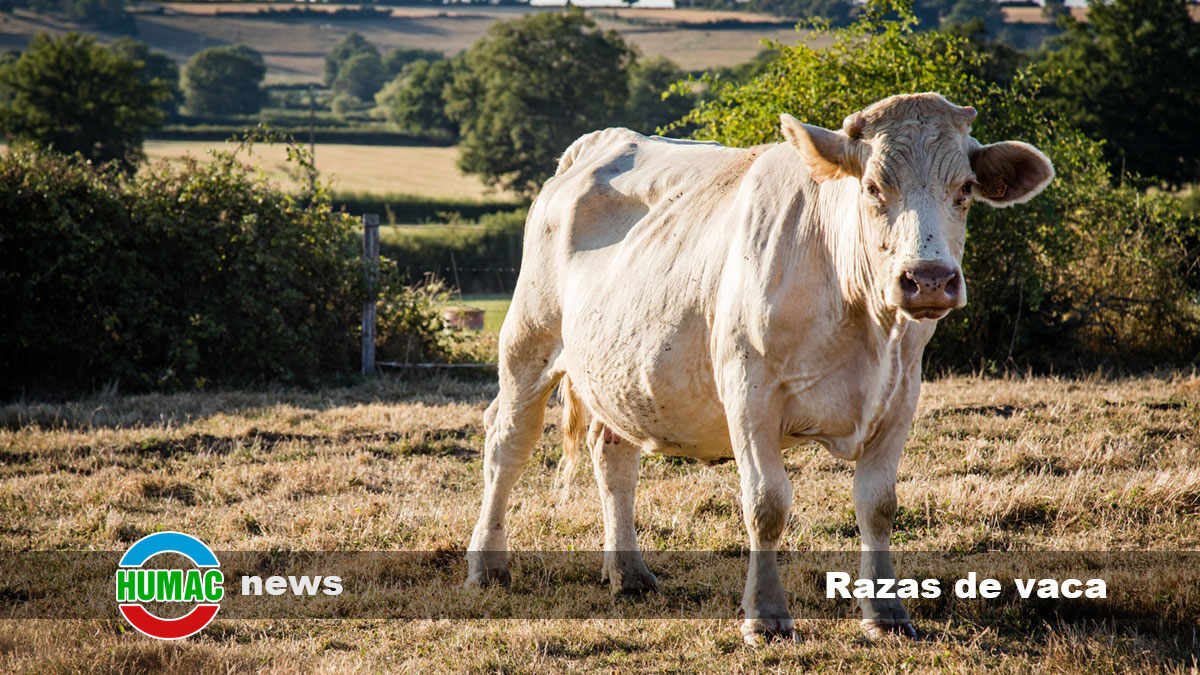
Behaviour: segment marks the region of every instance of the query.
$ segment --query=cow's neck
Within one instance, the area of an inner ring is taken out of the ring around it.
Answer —
[[[859,185],[855,178],[826,182],[820,185],[819,207],[821,211],[819,220],[824,230],[824,236],[840,291],[842,320],[860,318],[874,327],[879,337],[892,336],[898,326],[907,323],[897,316],[897,310],[888,308],[884,302],[882,290],[877,287],[877,263],[865,235],[867,224],[858,199]]]

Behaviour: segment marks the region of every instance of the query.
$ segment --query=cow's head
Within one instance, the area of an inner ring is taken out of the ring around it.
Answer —
[[[917,319],[937,319],[966,304],[966,290],[961,269],[967,211],[974,200],[999,208],[1027,201],[1040,192],[1055,175],[1051,162],[1033,146],[1015,140],[982,145],[968,134],[977,112],[972,108],[955,106],[936,93],[891,96],[847,117],[840,132],[804,124],[787,114],[781,116],[782,135],[797,149],[817,182],[854,178],[862,229],[859,235],[870,261],[870,275],[885,304]]]

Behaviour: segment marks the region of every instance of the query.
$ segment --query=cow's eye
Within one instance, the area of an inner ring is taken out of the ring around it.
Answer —
[[[963,183],[958,190],[955,199],[956,204],[961,205],[965,205],[972,195],[975,182],[971,180],[968,180]]]
[[[864,182],[864,189],[871,198],[882,202],[882,193],[877,184],[874,181],[868,180]]]

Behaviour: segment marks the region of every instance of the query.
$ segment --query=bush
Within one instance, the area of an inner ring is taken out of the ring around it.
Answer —
[[[391,261],[382,258],[381,265],[390,272],[385,276],[383,296],[377,307],[378,324],[377,356],[379,360],[403,363],[446,362],[454,359],[452,336],[443,321],[441,308],[451,301],[451,293],[445,285],[435,280],[409,286],[400,280]]]
[[[335,96],[331,104],[331,109],[333,113],[344,118],[349,114],[363,110],[367,107],[362,100],[350,94],[342,93]]]
[[[275,189],[231,153],[219,154],[210,164],[156,165],[131,178],[99,170],[76,157],[35,153],[19,147],[0,157],[0,256],[6,261],[0,276],[0,292],[5,298],[0,314],[5,329],[0,336],[0,395],[77,391],[112,383],[135,390],[257,384],[265,382],[312,383],[319,377],[354,367],[357,363],[359,314],[363,298],[357,229],[351,219],[333,212],[324,192],[300,197]]]
[[[802,43],[795,46],[776,45],[781,55],[760,74],[744,84],[711,81],[715,95],[683,119],[699,128],[696,136],[742,146],[778,140],[778,114],[787,110],[809,122],[837,129],[844,116],[891,94],[935,90],[961,105],[973,105],[981,111],[972,134],[982,142],[1019,138],[1038,146],[1052,159],[1059,174],[1043,194],[1027,204],[1000,211],[977,205],[968,221],[968,243],[963,263],[971,299],[969,306],[945,318],[926,353],[928,368],[970,369],[1015,366],[1045,369],[1108,364],[1127,366],[1196,361],[1200,344],[1196,300],[1200,284],[1197,262],[1200,223],[1171,198],[1146,196],[1127,187],[1113,187],[1100,144],[1056,120],[1037,99],[1040,81],[1028,71],[1017,72],[1009,85],[987,82],[972,73],[986,72],[987,56],[963,37],[941,32],[916,32],[912,16],[903,12],[900,21],[881,18],[893,3],[874,3],[850,28],[827,32],[834,42],[818,52]]]

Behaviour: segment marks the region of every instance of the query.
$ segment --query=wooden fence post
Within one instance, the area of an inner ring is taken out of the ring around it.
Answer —
[[[376,369],[375,346],[377,327],[377,292],[379,269],[379,216],[375,214],[363,214],[362,219],[364,236],[363,241],[363,255],[367,296],[362,313],[362,335],[361,340],[362,358],[361,371],[363,375],[373,375]]]

